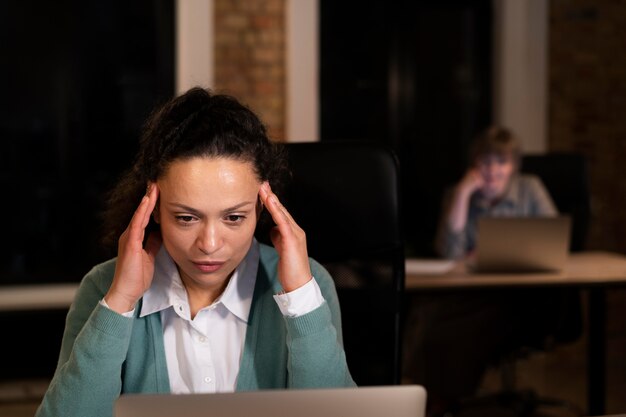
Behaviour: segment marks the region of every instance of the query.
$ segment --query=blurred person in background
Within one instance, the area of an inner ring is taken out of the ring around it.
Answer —
[[[527,291],[486,290],[482,291],[418,296],[412,302],[407,320],[405,358],[405,379],[424,385],[428,392],[428,414],[433,417],[441,416],[454,411],[462,400],[476,394],[488,365],[497,363],[498,354],[517,345],[517,337],[530,329],[541,332],[541,322],[546,319],[550,294]],[[542,182],[537,176],[519,173],[522,151],[519,140],[508,128],[497,126],[490,126],[478,134],[469,147],[468,166],[462,178],[444,193],[440,222],[435,241],[435,248],[440,257],[472,264],[475,255],[478,219],[482,217],[524,217],[557,216],[558,212],[552,199]],[[531,313],[528,304],[533,306]]]

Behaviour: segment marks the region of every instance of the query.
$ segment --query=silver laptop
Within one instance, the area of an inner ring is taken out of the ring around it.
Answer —
[[[477,248],[475,263],[472,269],[477,272],[557,272],[563,269],[568,255],[571,229],[571,220],[569,216],[564,215],[556,217],[530,217],[498,218],[490,217],[480,218],[478,224]]]
[[[269,390],[228,393],[202,394],[129,394],[120,396],[115,403],[114,417],[172,417],[176,416],[193,417],[370,417],[424,417],[426,406],[426,390],[420,385],[396,385],[394,386],[373,386],[353,388]]]

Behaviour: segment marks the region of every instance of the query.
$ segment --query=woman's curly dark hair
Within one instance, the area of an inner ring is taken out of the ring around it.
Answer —
[[[116,248],[119,237],[127,227],[133,214],[146,192],[147,184],[160,178],[173,161],[198,157],[225,157],[252,163],[259,181],[269,181],[274,192],[280,193],[287,170],[287,162],[284,149],[280,143],[273,142],[268,138],[266,128],[256,114],[232,96],[213,93],[206,89],[194,87],[183,94],[170,100],[156,109],[147,120],[140,139],[139,149],[132,167],[124,174],[107,196],[105,209],[103,213],[103,243],[110,249]],[[158,227],[152,219],[148,226],[146,236]],[[265,210],[259,224],[271,222]]]

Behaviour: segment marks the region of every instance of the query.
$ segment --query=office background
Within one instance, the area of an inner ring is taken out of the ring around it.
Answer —
[[[2,284],[77,281],[93,263],[108,256],[97,248],[97,214],[103,193],[129,162],[141,123],[152,105],[196,82],[237,96],[261,114],[276,141],[362,139],[386,141],[398,151],[403,163],[407,249],[413,255],[428,255],[441,191],[461,173],[466,145],[475,131],[492,119],[507,122],[519,130],[529,151],[581,151],[588,159],[593,211],[587,247],[626,253],[626,192],[624,155],[626,150],[626,58],[621,52],[626,44],[626,3],[610,0],[460,0],[412,2],[349,2],[281,0],[244,1],[214,0],[82,2],[67,0],[53,4],[32,0],[3,2],[1,14],[2,81],[0,177],[5,195],[2,214],[5,225],[0,267]],[[626,389],[626,323],[622,321],[625,291],[609,291],[609,353],[608,410],[624,411],[616,395]],[[520,51],[533,59],[521,62],[519,56],[506,56],[505,51]],[[514,88],[527,87],[531,99]]]

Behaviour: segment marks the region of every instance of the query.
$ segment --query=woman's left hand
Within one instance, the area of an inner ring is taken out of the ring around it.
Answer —
[[[270,237],[279,255],[278,270],[278,277],[285,292],[290,292],[306,284],[312,277],[308,257],[305,233],[297,224],[287,210],[280,202],[277,197],[272,191],[268,182],[264,182],[261,186],[259,194],[262,202],[268,210],[276,225],[270,232]]]

